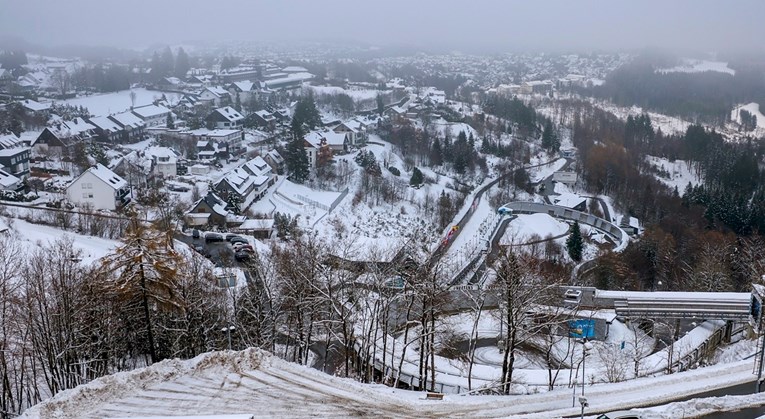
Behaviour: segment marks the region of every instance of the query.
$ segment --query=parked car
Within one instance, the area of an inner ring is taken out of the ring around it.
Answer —
[[[227,233],[225,236],[225,240],[230,242],[232,239],[236,238],[240,238],[240,236],[234,233]]]
[[[192,232],[192,237],[195,239],[199,239],[201,235],[200,231],[196,229],[193,229]]]
[[[241,252],[236,252],[234,256],[236,261],[245,261],[250,259],[251,255],[249,252],[243,251],[239,251]]]
[[[249,244],[249,241],[246,239],[242,237],[237,236],[229,240],[230,243],[234,244],[236,243]]]
[[[209,232],[205,234],[205,241],[208,242],[220,242],[224,241],[224,238],[222,234]]]
[[[254,248],[249,244],[235,243],[233,247],[234,251],[236,252],[243,251],[254,252]]]
[[[187,192],[191,190],[190,187],[185,186],[180,184],[170,183],[168,183],[167,186],[168,190],[176,192]]]

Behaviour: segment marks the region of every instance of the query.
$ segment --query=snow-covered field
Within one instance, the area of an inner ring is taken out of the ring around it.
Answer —
[[[43,225],[33,224],[26,221],[14,218],[3,219],[13,233],[17,234],[18,242],[26,251],[31,252],[65,238],[71,238],[73,248],[82,251],[82,262],[86,264],[91,263],[106,256],[113,251],[116,247],[120,245],[119,241],[106,239],[78,234],[73,232],[67,232],[56,228]]]
[[[740,110],[745,110],[755,116],[757,123],[757,127],[755,131],[755,134],[760,136],[765,135],[765,115],[761,112],[759,103],[752,102],[747,104],[738,106],[733,109],[731,113],[731,120],[737,122],[735,123],[740,123],[741,120],[740,115]]]
[[[164,96],[170,103],[176,103],[183,95],[175,93],[156,91],[143,88],[136,88],[134,89],[104,94],[99,94],[60,101],[60,102],[74,106],[84,106],[92,114],[96,116],[103,116],[126,111],[132,106],[137,107],[152,104],[155,100],[159,100]],[[131,99],[131,92],[135,92],[135,105]]]
[[[522,244],[526,243],[534,239],[539,240],[543,239],[549,236],[556,237],[567,233],[570,226],[566,223],[556,219],[547,214],[540,213],[538,214],[522,214],[508,224],[505,233],[499,242],[501,245]]]
[[[345,89],[341,87],[333,86],[307,86],[317,95],[334,95],[345,94],[351,97],[355,102],[363,101],[374,100],[380,92],[376,90],[368,89]]]
[[[667,173],[669,177],[654,175],[657,179],[666,185],[671,188],[676,188],[682,197],[686,187],[689,183],[695,187],[703,181],[690,169],[688,163],[682,160],[669,161],[669,159],[651,156],[646,156],[646,160],[649,164],[662,171]]]
[[[686,73],[694,73],[710,71],[724,73],[732,75],[735,75],[735,70],[729,68],[727,62],[701,60],[685,59],[682,64],[671,68],[657,69],[656,72],[663,73],[681,72]]]

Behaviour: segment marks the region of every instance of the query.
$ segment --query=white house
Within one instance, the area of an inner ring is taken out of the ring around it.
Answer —
[[[167,147],[153,146],[155,147],[150,147],[145,150],[145,156],[151,159],[152,165],[152,171],[163,178],[173,177],[177,175],[177,168],[178,154],[173,150]]]
[[[577,173],[572,171],[571,172],[567,171],[559,171],[553,173],[553,178],[551,179],[555,182],[558,182],[566,185],[571,187],[575,185],[577,181]]]
[[[366,125],[356,119],[352,119],[352,120],[344,122],[334,128],[333,131],[337,133],[346,133],[350,145],[357,145],[365,143],[368,137]]]
[[[221,87],[208,87],[199,94],[199,100],[209,102],[218,107],[230,102],[230,93],[225,89]]]
[[[149,127],[166,126],[167,118],[171,111],[166,107],[159,105],[148,105],[146,106],[138,107],[133,109],[133,113],[140,118],[145,124],[147,128]]]
[[[127,182],[122,178],[103,165],[99,164],[88,169],[67,186],[66,193],[69,201],[79,206],[83,206],[87,205],[95,209],[114,210],[123,206],[130,201],[129,193],[130,189]]]

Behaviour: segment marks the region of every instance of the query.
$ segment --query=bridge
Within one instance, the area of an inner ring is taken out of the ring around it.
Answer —
[[[673,318],[716,319],[734,321],[748,321],[752,313],[754,296],[750,293],[716,292],[653,292],[631,291],[613,291],[599,290],[593,287],[576,287],[568,286],[563,288],[565,303],[601,309],[614,309],[618,316],[638,318]]]

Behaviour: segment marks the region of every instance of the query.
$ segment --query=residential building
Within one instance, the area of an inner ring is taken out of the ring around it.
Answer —
[[[22,180],[15,176],[9,173],[4,170],[0,169],[0,190],[11,191],[19,191],[23,189],[24,185]]]
[[[151,162],[151,173],[155,176],[163,178],[167,178],[176,176],[178,171],[178,154],[173,150],[167,147],[160,147],[156,146],[147,148],[144,152],[144,154]]]
[[[89,141],[95,137],[95,126],[80,118],[75,118],[70,121],[64,121],[58,118],[42,131],[41,133],[32,143],[33,150],[38,153],[50,153],[60,155],[67,152],[72,145],[84,141]]]
[[[231,96],[229,92],[225,89],[221,87],[206,87],[199,95],[198,99],[203,102],[207,102],[211,104],[215,107],[219,107],[224,106],[230,103]]]
[[[558,182],[573,188],[577,181],[577,173],[572,171],[559,171],[553,173],[553,178],[551,179],[555,182]]]
[[[278,121],[276,116],[266,110],[260,110],[251,114],[250,117],[254,120],[257,125],[268,130],[274,130]]]
[[[213,186],[216,192],[229,203],[236,202],[238,206],[238,211],[242,212],[248,208],[252,203],[260,199],[265,195],[268,188],[276,182],[276,178],[267,162],[262,157],[258,156],[235,169],[229,172],[217,183]]]
[[[115,143],[122,139],[123,133],[123,128],[116,122],[108,116],[92,117],[87,121],[95,127],[95,132],[99,141],[109,143]]]
[[[355,146],[363,144],[368,140],[367,126],[357,119],[352,119],[352,120],[344,122],[335,127],[333,131],[337,133],[346,133],[349,144]]]
[[[218,129],[232,129],[242,127],[245,117],[240,113],[230,106],[225,106],[227,107],[218,108],[212,111],[212,112],[206,119],[208,123]]]
[[[118,124],[122,129],[120,141],[128,143],[133,143],[141,140],[144,138],[146,125],[143,120],[131,112],[127,111],[109,116],[108,118]]]
[[[212,226],[218,226],[225,227],[230,212],[226,209],[227,203],[212,191],[209,191],[206,195],[193,204],[189,211],[187,211],[184,217],[185,221],[188,226],[198,227],[207,225]]]
[[[115,210],[124,206],[130,201],[130,190],[128,182],[103,165],[99,164],[88,169],[67,186],[66,192],[68,200],[78,206],[88,206],[94,209]]]
[[[269,163],[275,173],[280,174],[284,173],[285,165],[285,161],[278,151],[274,150],[270,150],[264,155],[264,159]]]
[[[139,107],[133,109],[132,112],[142,120],[147,128],[162,126],[166,126],[168,116],[171,112],[169,109],[161,105],[149,105],[145,106]]]
[[[12,175],[22,180],[28,179],[30,171],[29,167],[30,151],[30,147],[14,147],[12,148],[8,148],[0,149],[0,168]]]

